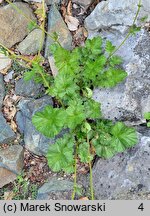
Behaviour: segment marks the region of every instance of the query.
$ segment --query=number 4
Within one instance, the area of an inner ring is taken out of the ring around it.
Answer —
[[[139,210],[143,211],[144,209],[143,203],[141,203],[138,208]]]

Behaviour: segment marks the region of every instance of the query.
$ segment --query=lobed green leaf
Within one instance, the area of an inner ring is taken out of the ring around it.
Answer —
[[[37,112],[33,115],[32,120],[32,122],[36,129],[41,133],[47,137],[53,137],[59,133],[63,128],[65,126],[66,120],[66,114],[65,110],[57,108],[53,108],[53,107],[48,105],[48,106],[45,107],[43,111]]]
[[[49,167],[55,172],[64,171],[67,173],[71,173],[75,170],[73,169],[74,165],[74,139],[69,136],[70,135],[65,135],[64,137],[57,140],[55,144],[52,144],[49,148],[47,155],[46,155],[48,162]]]

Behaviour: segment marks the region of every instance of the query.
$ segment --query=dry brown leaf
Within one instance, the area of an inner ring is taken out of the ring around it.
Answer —
[[[76,31],[78,28],[79,24],[79,20],[77,18],[67,15],[65,17],[65,21],[70,31]]]
[[[13,102],[10,95],[6,95],[4,99],[3,105],[7,107],[11,107],[13,103]]]
[[[13,105],[10,109],[9,119],[10,118],[12,120],[16,114],[17,110],[15,106]]]
[[[70,0],[67,7],[67,15],[71,16],[72,14],[72,2]]]
[[[83,32],[83,34],[86,39],[88,36],[88,31],[83,27],[82,26]]]
[[[79,27],[75,34],[74,35],[74,41],[75,45],[79,46],[83,46],[86,38],[87,38],[88,34],[86,29],[83,27]]]
[[[63,5],[61,7],[61,12],[63,17],[65,17],[67,13],[66,7]]]
[[[11,64],[9,65],[4,69],[0,71],[1,74],[6,75],[11,66]]]
[[[15,193],[11,191],[7,192],[4,192],[4,200],[12,200],[15,195]]]
[[[17,111],[17,110],[13,103],[14,103],[14,102],[11,96],[10,95],[6,95],[6,96],[3,103],[4,105],[4,113],[8,120],[12,120],[14,117]]]
[[[78,200],[89,200],[88,197],[82,197]]]
[[[18,129],[17,125],[14,120],[11,120],[10,125],[11,129],[15,132],[17,132],[17,127]]]
[[[11,92],[11,94],[10,95],[6,95],[5,99],[4,97],[3,105],[4,105],[3,109],[4,115],[8,122],[9,122],[10,126],[14,132],[17,132],[17,128],[18,128],[16,123],[14,119],[15,116],[17,111],[15,104],[21,99],[21,97],[16,95]]]

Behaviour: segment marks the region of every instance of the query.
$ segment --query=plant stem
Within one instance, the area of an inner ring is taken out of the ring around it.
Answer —
[[[45,0],[42,0],[42,16],[43,20],[42,25],[42,27],[45,31]],[[42,49],[44,37],[45,35],[44,31],[42,31],[42,36],[40,42],[40,46],[38,52],[38,56],[40,56],[40,53]],[[39,72],[41,76],[46,87],[50,90],[50,88],[49,84],[45,78],[43,73],[39,70]]]
[[[129,31],[125,38],[117,48],[112,52],[108,58],[108,59],[112,57],[120,48],[121,47],[123,46],[121,45],[125,45],[124,44],[128,38],[129,38],[132,33]],[[142,0],[139,0],[138,7],[138,9],[135,16],[133,21],[132,26],[134,26],[140,11],[141,5]]]
[[[130,37],[131,33],[129,32],[126,36],[125,38],[117,48],[112,52],[108,58],[109,59],[121,48],[129,37]]]
[[[73,187],[72,200],[76,199],[75,198],[76,191],[77,187],[77,153],[78,145],[76,142],[75,151],[75,159],[74,172],[74,183]]]
[[[0,42],[0,46],[4,48],[7,52],[11,54],[13,59],[21,59],[27,62],[31,62],[31,60],[23,56],[19,55],[17,55],[12,51],[5,46],[1,43]]]
[[[39,70],[39,74],[40,74],[46,87],[50,90],[50,86],[46,79],[45,78],[43,73]]]
[[[90,144],[88,134],[87,132],[87,142],[89,147],[88,151],[89,150],[88,154],[89,152],[89,160],[88,164],[89,162],[90,176],[90,188],[91,196],[91,200],[94,200],[94,194],[93,183],[93,179],[92,168],[90,156],[91,155],[90,148]]]
[[[45,12],[45,0],[42,0],[42,16],[43,20],[42,25],[41,25],[44,30],[45,30],[45,15],[46,17]],[[40,45],[38,53],[38,56],[40,56],[40,53],[42,49],[43,45],[43,41],[45,36],[45,32],[43,31],[42,31],[42,36],[40,41]]]
[[[92,168],[91,161],[89,162],[90,174],[90,186],[91,196],[91,200],[94,200],[94,195],[93,182],[93,177]]]
[[[136,21],[140,11],[142,3],[142,0],[139,0],[138,7],[138,9],[136,13],[135,17],[133,21],[133,24],[131,25],[134,25]]]

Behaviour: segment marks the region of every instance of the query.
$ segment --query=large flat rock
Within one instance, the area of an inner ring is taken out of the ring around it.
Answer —
[[[10,48],[17,43],[23,40],[24,38],[28,33],[28,25],[30,21],[21,14],[14,8],[10,5],[6,5],[6,6],[0,8],[0,43],[1,43],[7,47]],[[25,3],[17,2],[13,4],[18,7],[29,19],[34,20],[35,20],[35,17],[32,11],[29,6]]]
[[[18,145],[14,145],[10,146],[6,149],[1,149],[0,152],[0,188],[9,183],[15,180],[18,174],[22,171],[24,163],[24,151],[22,146]]]
[[[139,0],[129,0],[123,1],[125,0],[120,0],[116,2],[116,0],[108,0],[106,1],[101,1],[87,18],[86,17],[85,24],[86,26],[89,31],[97,31],[100,29],[106,29],[114,27],[127,26],[131,26],[133,22],[136,12],[138,7],[137,6],[139,2]],[[140,19],[145,16],[148,16],[148,19],[150,19],[150,1],[148,0],[143,0],[142,2],[142,6],[139,14],[137,22],[140,23]]]
[[[134,36],[130,37],[126,43],[120,49],[117,54],[123,57],[124,61],[123,67],[128,74],[126,80],[122,83],[113,88],[109,89],[95,89],[93,98],[97,101],[101,103],[103,116],[106,118],[114,120],[122,120],[127,121],[133,124],[137,124],[145,122],[144,117],[144,113],[150,111],[150,40],[149,33],[143,30]],[[116,33],[112,34],[107,32],[105,36],[115,44],[117,45],[121,43],[121,42],[125,36]]]
[[[0,167],[0,188],[1,188],[5,185],[9,183],[14,181],[16,178],[16,174],[11,172],[11,171],[8,170],[2,167]]]
[[[149,136],[140,135],[139,144],[133,148],[124,153],[116,155],[111,159],[107,160],[101,159],[98,160],[93,169],[93,177],[95,192],[96,199],[147,199],[146,194],[150,194],[150,180],[149,182],[150,176],[150,130],[149,132]]]
[[[14,145],[10,146],[6,149],[2,149],[0,152],[0,166],[5,168],[15,173],[16,174],[17,174],[22,171],[23,166],[24,162],[23,164],[24,156],[24,150],[22,146],[20,145]]]
[[[98,88],[94,90],[94,94],[93,98],[97,101],[101,103],[103,117],[108,119],[115,120],[121,120],[129,122],[134,125],[145,122],[144,117],[144,113],[150,111],[150,40],[149,33],[143,29],[134,36],[130,36],[123,46],[119,50],[116,54],[121,56],[124,60],[123,67],[128,74],[128,76],[125,81],[115,87],[110,89],[106,89]],[[100,36],[111,41],[114,45],[119,46],[125,38],[127,34],[127,29],[131,26],[137,9],[137,5],[138,1],[129,0],[125,1],[122,0],[117,3],[113,0],[109,0],[100,2],[92,13],[86,18],[85,23],[89,34],[89,38]],[[149,15],[148,11],[150,11],[150,1],[142,1],[143,6],[140,12],[139,19],[144,15]]]

